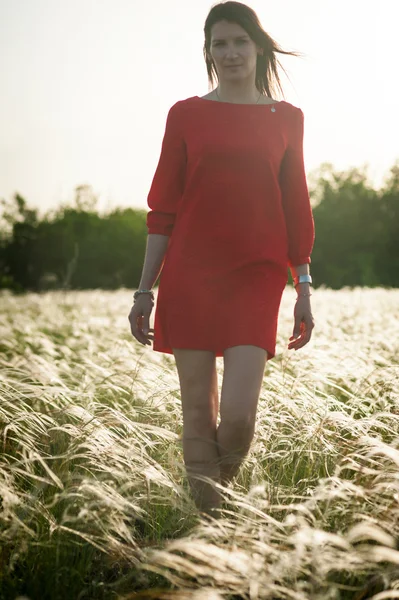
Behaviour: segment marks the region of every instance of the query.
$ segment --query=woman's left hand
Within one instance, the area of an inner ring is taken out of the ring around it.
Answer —
[[[310,303],[310,296],[301,296],[300,294],[297,298],[294,310],[294,316],[295,320],[294,325],[293,335],[289,338],[291,342],[288,345],[288,349],[293,349],[297,350],[307,344],[311,337],[312,331],[315,325],[315,322],[312,315]]]

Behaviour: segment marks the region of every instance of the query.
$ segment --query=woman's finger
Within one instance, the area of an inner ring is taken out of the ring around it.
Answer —
[[[130,312],[128,319],[129,319],[131,332],[134,338],[143,345],[147,345],[149,343],[143,333],[141,324],[142,322],[142,315],[135,315],[134,312]]]
[[[290,338],[291,341],[290,346],[293,347],[297,347],[300,342],[303,338],[305,330],[305,325],[302,321],[299,326],[299,332],[297,333],[294,332],[292,336]]]
[[[301,335],[289,344],[289,349],[293,348],[296,350],[304,346],[310,341],[311,335],[312,330],[314,326],[313,322],[301,322]]]
[[[145,323],[147,318],[143,315],[141,315],[138,320],[138,325],[139,337],[140,337],[139,341],[145,345],[150,345],[150,341],[148,340],[153,340],[153,336],[149,333],[154,331],[154,329],[147,326],[148,333],[144,332],[146,331]]]

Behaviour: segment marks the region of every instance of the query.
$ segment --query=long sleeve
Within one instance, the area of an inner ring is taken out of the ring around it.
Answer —
[[[151,210],[147,214],[146,222],[149,235],[153,233],[171,236],[180,199],[184,189],[186,169],[186,148],[184,139],[181,132],[181,124],[179,107],[180,103],[176,102],[169,110],[167,118],[160,156],[147,199],[147,204]]]
[[[314,222],[305,172],[303,149],[304,127],[304,114],[302,110],[297,108],[290,124],[288,145],[280,167],[279,180],[282,197],[282,203],[285,216],[288,240],[288,266],[292,267],[311,262],[310,256],[314,245],[315,233]]]

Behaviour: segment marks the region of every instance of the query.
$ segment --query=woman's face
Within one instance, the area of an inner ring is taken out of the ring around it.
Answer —
[[[213,60],[218,76],[219,80],[229,80],[246,79],[256,70],[257,52],[257,46],[244,29],[238,24],[222,20],[213,25],[211,31],[211,38],[209,56]]]

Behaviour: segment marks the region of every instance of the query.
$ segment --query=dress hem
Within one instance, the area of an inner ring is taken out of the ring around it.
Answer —
[[[205,348],[185,348],[183,349],[198,350],[204,350],[209,351],[215,353],[215,357],[221,357],[224,355],[224,351],[229,348],[239,345],[254,345],[266,351],[267,355],[267,361],[273,359],[276,353],[271,352],[266,348],[262,346],[255,344],[234,344],[222,349],[217,349],[217,350]],[[173,351],[171,348],[163,346],[156,346],[158,347],[153,346],[153,351],[170,354],[173,355]]]

